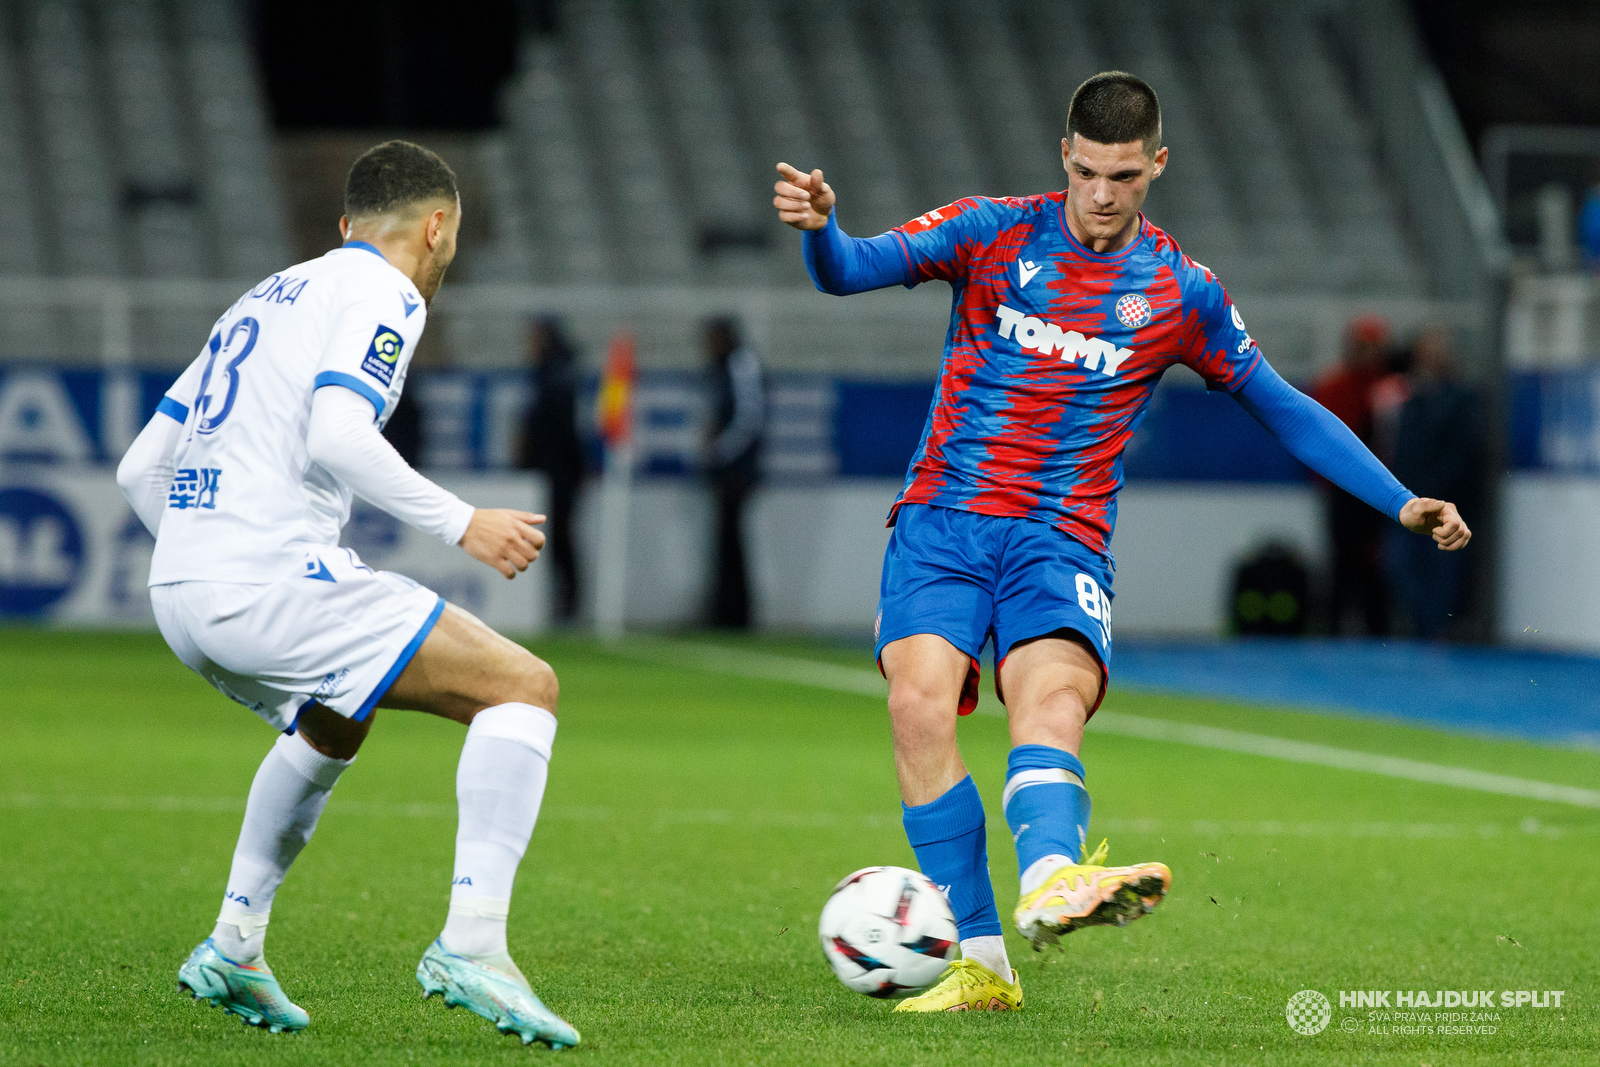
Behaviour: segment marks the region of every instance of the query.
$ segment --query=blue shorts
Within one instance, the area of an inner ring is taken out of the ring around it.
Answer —
[[[960,714],[968,714],[976,706],[980,673],[978,657],[988,640],[995,641],[996,693],[1002,700],[998,670],[1013,646],[1066,629],[1081,635],[1102,666],[1102,685],[1091,715],[1103,699],[1112,649],[1111,610],[1112,562],[1052,526],[1028,519],[994,516],[921,504],[900,507],[884,561],[875,636],[875,657],[891,642],[918,634],[937,634],[968,655],[973,662],[960,700]]]

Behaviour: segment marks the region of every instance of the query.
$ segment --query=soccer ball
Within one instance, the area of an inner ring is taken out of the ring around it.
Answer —
[[[896,866],[875,866],[856,871],[840,882],[823,908],[819,923],[819,936],[825,957],[839,979],[850,989],[881,999],[915,993],[932,984],[958,953],[958,937],[954,917],[946,897],[932,881],[919,872]]]

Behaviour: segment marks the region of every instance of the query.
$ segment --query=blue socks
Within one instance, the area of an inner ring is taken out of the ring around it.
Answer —
[[[902,805],[904,827],[923,873],[946,890],[962,941],[975,937],[1000,936],[1002,931],[990,881],[986,849],[985,814],[977,788],[969,776],[932,802],[914,807]]]
[[[1020,745],[1011,750],[1002,804],[1016,845],[1023,892],[1031,892],[1051,871],[1041,869],[1081,861],[1091,809],[1090,798],[1084,786],[1084,767],[1077,757],[1061,749],[1043,745]]]
[[[904,826],[922,872],[946,890],[966,955],[992,947],[1002,955],[1001,927],[988,872],[984,811],[978,790],[969,775],[931,803],[914,807],[902,805]],[[1016,844],[1023,894],[1033,891],[1059,866],[1082,861],[1091,807],[1082,764],[1072,753],[1046,745],[1020,745],[1011,750],[1002,805]],[[1006,974],[1004,957],[998,954],[990,969]]]

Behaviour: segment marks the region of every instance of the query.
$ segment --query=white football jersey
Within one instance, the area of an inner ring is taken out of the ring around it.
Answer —
[[[176,470],[151,562],[150,586],[193,580],[257,583],[274,581],[300,562],[307,548],[336,545],[350,509],[352,491],[308,458],[307,437],[314,391],[325,386],[346,387],[371,401],[378,426],[386,422],[401,394],[408,367],[424,328],[427,310],[414,283],[370,245],[356,241],[270,277],[243,295],[216,323],[204,349],[169,390],[157,409],[185,424],[173,461]]]

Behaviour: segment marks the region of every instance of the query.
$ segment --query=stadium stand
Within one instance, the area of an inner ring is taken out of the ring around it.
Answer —
[[[180,0],[175,9],[176,46],[189,93],[184,113],[198,127],[187,132],[197,149],[199,199],[212,243],[212,269],[217,276],[233,279],[257,278],[290,260],[287,218],[271,164],[271,139],[255,65],[234,5],[228,0]]]
[[[962,194],[1025,194],[1062,184],[1054,145],[1070,93],[1086,75],[1115,66],[1135,69],[1159,87],[1175,164],[1153,189],[1148,212],[1248,301],[1252,328],[1291,375],[1332,359],[1341,321],[1356,302],[1384,300],[1401,328],[1476,298],[1471,240],[1426,131],[1372,103],[1409,85],[1419,45],[1378,47],[1368,16],[1379,7],[1405,27],[1395,0],[1130,0],[1113,8],[1052,0],[568,0],[523,39],[519,69],[502,91],[502,128],[451,146],[477,211],[436,332],[449,361],[490,364],[516,360],[519,316],[534,297],[553,310],[583,311],[597,336],[630,323],[641,286],[700,294],[655,301],[666,321],[639,326],[649,360],[685,366],[699,361],[690,309],[717,304],[766,317],[756,331],[785,366],[851,365],[889,376],[921,374],[938,320],[907,304],[860,301],[825,311],[812,299],[792,235],[772,219],[767,200],[774,160],[824,167],[843,195],[842,222],[855,234],[877,233]],[[213,312],[198,283],[211,278],[222,292],[315,252],[284,206],[311,203],[274,140],[240,5],[232,0],[22,0],[0,7],[0,184],[35,209],[16,222],[0,282],[8,325],[0,357],[180,361]],[[125,341],[113,329],[116,299],[127,303]]]
[[[614,244],[622,254],[613,263],[615,280],[673,282],[685,279],[692,259],[691,233],[678,200],[676,176],[667,166],[663,126],[641,80],[644,68],[639,8],[614,4],[607,0],[577,0],[566,7],[571,32],[565,44],[584,91],[577,98],[596,158],[602,162],[595,174],[614,208],[609,220]]]
[[[225,0],[94,0],[28,0],[8,6],[0,23],[0,179],[41,207],[48,240],[30,234],[12,244],[10,273],[106,277],[255,277],[283,259],[287,249],[280,196],[269,165],[270,143],[251,58],[234,6]]]
[[[687,281],[719,279],[716,233],[748,233],[755,215],[747,190],[776,158],[823,166],[845,192],[844,223],[855,232],[877,232],[959,195],[1028,193],[1060,184],[1051,145],[1070,91],[1084,76],[1109,67],[1133,68],[1160,88],[1175,165],[1151,195],[1151,213],[1202,259],[1242,289],[1425,296],[1429,285],[1350,76],[1337,25],[1309,4],[1181,3],[1176,0],[1135,0],[1109,8],[1036,0],[886,0],[808,0],[780,5],[761,0],[671,6],[583,0],[565,6],[555,38],[530,38],[506,107],[528,189],[545,184],[576,191],[618,252],[597,275],[592,257],[572,257],[573,242],[546,226],[532,233],[539,275],[552,281],[635,280]],[[782,263],[740,276],[796,278]],[[664,190],[688,188],[688,208]]]
[[[257,279],[284,263],[289,253],[281,195],[270,164],[271,143],[251,54],[235,4],[222,0],[23,0],[0,9],[0,183],[26,210],[15,213],[3,275],[15,278],[123,279],[163,284],[188,278]],[[8,306],[4,351],[27,358],[92,355],[106,347],[100,316],[77,313],[76,291],[61,289],[50,298]],[[140,348],[147,352],[188,351],[212,312],[160,313],[134,311]]]
[[[508,120],[513,146],[509,161],[520,179],[513,185],[521,190],[530,241],[537,253],[531,257],[537,281],[561,280],[578,284],[602,281],[611,276],[611,249],[601,227],[600,210],[586,150],[579,133],[580,121],[574,111],[563,56],[553,40],[534,40],[527,46],[524,75],[508,90]]]

